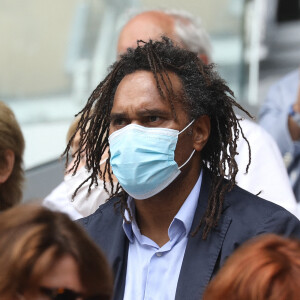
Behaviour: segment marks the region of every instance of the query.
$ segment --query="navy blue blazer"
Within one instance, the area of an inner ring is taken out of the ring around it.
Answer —
[[[212,230],[206,240],[202,240],[202,232],[200,231],[193,237],[189,236],[178,281],[175,299],[200,300],[206,286],[210,280],[223,264],[227,257],[242,243],[252,237],[265,233],[275,233],[287,236],[300,238],[300,223],[298,219],[282,207],[260,198],[236,186],[233,190],[226,195],[220,220],[217,227]],[[119,198],[114,198],[104,204],[92,215],[79,220],[93,240],[97,243],[104,252],[113,269],[115,276],[114,300],[122,300],[124,295],[128,248],[128,240],[123,230],[122,225],[123,220],[120,212],[114,209],[114,204]],[[210,173],[204,169],[202,184],[197,208],[194,217],[191,232],[195,230],[206,208],[210,184]]]

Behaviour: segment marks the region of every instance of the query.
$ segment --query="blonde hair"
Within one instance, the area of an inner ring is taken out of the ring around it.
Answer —
[[[5,182],[1,184],[0,189],[0,211],[8,208],[20,202],[22,198],[22,191],[24,179],[23,160],[23,156],[25,145],[23,134],[12,110],[5,105],[4,103],[0,101],[0,168],[3,168],[7,163],[5,155],[5,150],[9,149],[13,151],[15,158],[14,164],[12,172],[9,177]]]
[[[12,298],[26,290],[38,288],[39,283],[43,275],[61,258],[66,255],[72,256],[78,265],[79,275],[82,285],[88,296],[100,294],[98,300],[107,300],[111,299],[113,287],[112,275],[107,262],[104,256],[94,243],[78,225],[69,219],[67,215],[57,212],[53,212],[41,206],[28,205],[19,205],[7,210],[1,214],[0,225],[0,299]]]
[[[66,142],[68,143],[68,142],[72,137],[72,136],[76,134],[76,130],[79,122],[80,120],[80,115],[79,115],[75,117],[69,127],[66,138]]]

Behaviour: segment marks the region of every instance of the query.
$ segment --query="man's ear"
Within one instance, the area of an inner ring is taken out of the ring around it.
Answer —
[[[13,151],[9,149],[8,149],[4,151],[4,163],[0,168],[0,184],[5,182],[8,179],[12,172],[14,165],[15,159],[15,155]]]
[[[193,146],[196,151],[201,151],[204,147],[207,142],[210,135],[211,124],[210,123],[210,118],[206,115],[204,115],[195,120],[195,121],[193,125]]]

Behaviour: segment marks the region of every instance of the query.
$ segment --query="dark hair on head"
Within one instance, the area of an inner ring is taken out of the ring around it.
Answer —
[[[300,241],[295,239],[286,238],[273,234],[267,234],[255,238],[248,241],[235,251],[228,259],[215,277],[207,287],[202,300],[221,300],[225,299],[238,300],[242,299],[245,300],[294,300],[299,299],[300,291]]]
[[[57,212],[53,212],[40,206],[34,205],[18,205],[1,213],[0,226],[0,299],[15,299],[17,294],[21,294],[26,291],[34,291],[39,288],[41,280],[54,265],[65,256],[71,256],[76,262],[78,269],[78,274],[84,292],[87,296],[98,295],[94,300],[107,300],[111,299],[113,284],[112,273],[103,254],[99,249],[79,225],[73,222],[67,215]],[[62,285],[56,288],[64,288]]]
[[[111,167],[108,158],[103,175],[100,169],[99,163],[105,150],[109,146],[108,142],[110,122],[110,114],[113,104],[115,92],[119,84],[124,77],[139,70],[144,70],[152,72],[157,84],[158,90],[163,99],[168,100],[176,117],[173,105],[174,97],[178,99],[174,93],[168,72],[174,72],[182,82],[183,91],[180,99],[186,112],[191,120],[205,115],[209,116],[211,124],[211,132],[207,143],[201,152],[202,164],[210,170],[212,175],[212,181],[207,209],[196,231],[204,224],[203,237],[205,239],[211,229],[218,224],[226,191],[231,190],[235,183],[235,179],[238,169],[235,159],[238,138],[240,131],[250,147],[248,141],[244,136],[238,120],[233,110],[234,105],[250,116],[239,104],[235,102],[233,93],[215,71],[213,65],[206,65],[199,59],[195,53],[174,46],[169,38],[162,37],[162,41],[148,42],[138,41],[137,49],[128,49],[127,53],[121,56],[119,61],[115,62],[106,78],[96,87],[83,110],[79,113],[81,117],[77,129],[80,133],[81,137],[73,169],[75,173],[80,161],[81,154],[85,152],[86,158],[86,167],[92,170],[92,174],[86,181],[91,180],[90,187],[96,182],[99,175],[104,179],[108,175],[111,186],[111,197],[121,195],[119,203],[125,221],[124,212],[127,208],[127,194],[119,184],[114,188],[111,173]],[[67,154],[76,132],[69,142],[64,153]],[[227,183],[222,182],[224,177],[228,178]],[[249,166],[251,156],[249,151]]]

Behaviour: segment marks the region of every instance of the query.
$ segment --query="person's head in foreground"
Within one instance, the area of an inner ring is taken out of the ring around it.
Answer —
[[[23,163],[23,155],[25,144],[21,130],[12,110],[0,101],[0,211],[4,210],[20,202],[22,198],[22,187],[24,178]]]
[[[204,224],[204,239],[217,222],[220,216],[225,193],[233,188],[238,168],[234,158],[236,154],[237,140],[241,131],[238,120],[233,110],[234,106],[241,108],[234,100],[232,91],[214,70],[212,65],[205,65],[196,54],[174,46],[167,37],[155,42],[151,40],[146,43],[140,40],[136,49],[131,49],[113,65],[110,72],[94,91],[83,109],[77,130],[81,135],[74,166],[79,165],[82,151],[86,152],[86,167],[92,170],[91,184],[96,183],[100,171],[99,162],[109,146],[110,158],[101,177],[108,176],[110,183],[114,185],[111,175],[111,168],[119,183],[112,196],[118,195],[121,212],[128,211],[127,196],[131,195],[135,199],[148,199],[163,202],[176,200],[176,205],[182,205],[198,179],[202,168],[208,168],[211,173],[211,185],[207,209],[201,223]],[[223,184],[223,179],[226,175],[229,180]],[[71,139],[66,150],[66,154],[72,143]]]
[[[1,213],[0,224],[0,300],[37,300],[41,299],[58,300],[110,300],[112,293],[112,275],[104,256],[94,243],[90,240],[82,229],[64,214],[51,211],[41,207],[28,205],[20,205]]]
[[[216,276],[208,286],[203,296],[203,300],[219,300],[223,299],[238,300],[294,300],[299,299],[300,291],[300,241],[286,238],[272,234],[268,234],[253,239],[247,242],[243,245],[229,258]]]

